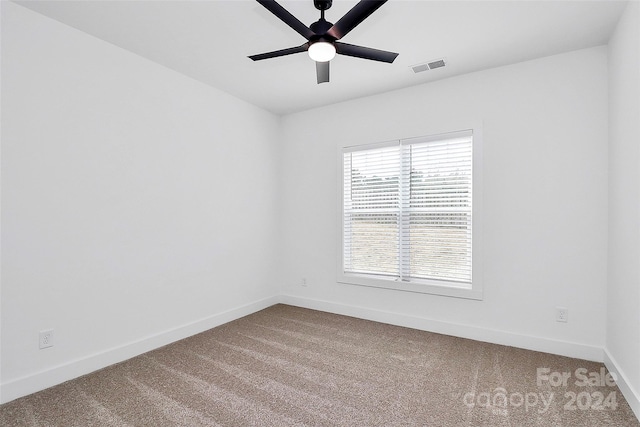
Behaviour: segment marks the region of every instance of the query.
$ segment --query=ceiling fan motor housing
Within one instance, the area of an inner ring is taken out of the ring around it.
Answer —
[[[335,38],[331,37],[326,34],[329,29],[333,26],[333,24],[323,19],[319,19],[321,20],[315,22],[310,25],[310,29],[314,32],[316,36],[311,38],[310,41],[316,41],[320,40],[329,41],[335,41]]]

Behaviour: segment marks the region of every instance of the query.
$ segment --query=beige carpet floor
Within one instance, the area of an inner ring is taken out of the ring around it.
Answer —
[[[640,426],[618,388],[604,381],[602,364],[458,338],[283,305],[276,306],[91,374],[0,406],[0,426],[405,426],[491,426],[517,426],[636,427]]]

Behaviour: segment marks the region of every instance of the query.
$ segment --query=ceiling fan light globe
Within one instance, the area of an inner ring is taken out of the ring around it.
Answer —
[[[309,57],[313,60],[317,62],[327,62],[332,60],[336,56],[336,51],[335,46],[331,43],[323,41],[319,41],[314,43],[309,46],[308,51]]]

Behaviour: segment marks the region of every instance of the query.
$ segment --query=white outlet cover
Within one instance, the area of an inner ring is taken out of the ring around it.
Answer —
[[[559,322],[564,322],[564,323],[568,322],[568,309],[563,307],[556,307],[556,321]]]
[[[54,331],[52,330],[43,330],[45,331],[40,331],[39,338],[39,348],[42,349],[50,347],[54,346],[53,345]]]

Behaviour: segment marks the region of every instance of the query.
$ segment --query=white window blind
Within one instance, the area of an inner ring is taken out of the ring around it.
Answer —
[[[400,237],[398,233],[400,222],[400,151],[397,146],[392,146],[345,153],[344,158],[344,177],[345,181],[344,192],[344,243],[345,251],[344,256],[345,270],[355,273],[374,274],[397,277],[400,273],[399,253]]]
[[[392,145],[346,149],[343,153],[344,168],[343,197],[343,273],[367,275],[407,282],[436,281],[459,287],[471,287],[472,271],[472,177],[473,139],[472,130],[448,134],[398,141]]]

